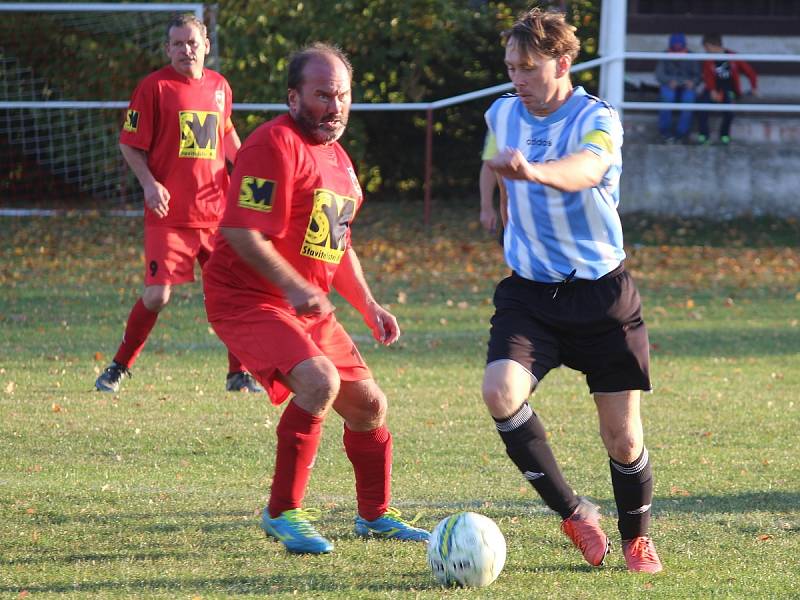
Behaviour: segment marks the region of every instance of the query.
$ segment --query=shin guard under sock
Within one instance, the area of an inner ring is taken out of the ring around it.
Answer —
[[[272,483],[268,509],[270,516],[275,518],[285,511],[303,506],[302,503],[320,442],[323,418],[307,412],[296,405],[293,401],[289,401],[276,429],[278,441],[277,446],[275,470]]]
[[[623,541],[647,535],[649,527],[653,494],[653,483],[652,470],[647,449],[643,448],[642,452],[637,460],[629,464],[622,464],[610,458],[610,468],[613,489],[618,512],[618,527]]]
[[[117,363],[128,368],[132,367],[144,347],[145,343],[157,320],[159,313],[146,308],[141,297],[134,305],[129,315],[121,344],[113,360]]]
[[[497,429],[506,447],[507,454],[549,507],[560,514],[562,518],[568,518],[579,504],[579,499],[565,480],[546,440],[546,434],[542,423],[526,401],[515,414],[504,420],[494,419]]]
[[[388,429],[384,426],[365,432],[355,432],[344,426],[343,441],[347,455],[352,464],[355,474],[358,515],[371,522],[385,513],[390,501],[392,454],[392,436]]]

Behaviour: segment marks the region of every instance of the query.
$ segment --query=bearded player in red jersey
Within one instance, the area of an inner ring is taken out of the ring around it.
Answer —
[[[131,99],[120,139],[121,153],[143,187],[145,206],[145,289],[129,315],[122,342],[112,362],[96,380],[95,386],[98,391],[118,392],[123,375],[130,372],[162,310],[169,301],[173,285],[194,281],[194,262],[205,263],[211,251],[211,240],[224,209],[224,199],[229,182],[225,159],[233,162],[241,143],[231,120],[232,93],[228,82],[218,73],[204,68],[204,61],[211,48],[205,25],[192,14],[174,16],[168,24],[166,50],[171,64],[153,73],[140,82]],[[230,351],[226,390],[264,392],[243,368],[239,360]]]
[[[293,553],[329,553],[334,546],[311,525],[317,513],[301,507],[320,441],[322,423],[332,407],[344,420],[343,444],[354,469],[358,512],[354,530],[358,536],[428,541],[429,533],[401,519],[399,511],[389,506],[393,439],[386,425],[387,401],[351,339],[335,318],[328,294],[332,286],[360,313],[377,341],[390,346],[401,334],[396,318],[373,299],[350,239],[350,225],[364,198],[349,157],[337,141],[346,127],[351,101],[352,67],[344,54],[337,47],[316,43],[293,55],[288,68],[288,113],[260,126],[245,142],[238,155],[216,245],[203,276],[208,318],[215,331],[267,390],[274,405],[282,404],[293,391],[277,427],[277,455],[269,502],[260,522],[263,529]]]

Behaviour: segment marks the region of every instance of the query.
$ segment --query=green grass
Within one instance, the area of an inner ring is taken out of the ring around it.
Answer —
[[[800,256],[798,223],[751,219],[727,224],[666,222],[626,217],[630,269],[639,281],[651,334],[654,392],[644,400],[645,428],[656,477],[653,535],[667,570],[659,576],[627,574],[617,544],[604,569],[589,569],[558,529],[558,518],[549,513],[509,462],[479,395],[494,283],[505,273],[498,246],[455,206],[437,207],[435,222],[428,230],[419,224],[420,207],[367,206],[353,236],[376,295],[396,313],[405,332],[399,344],[387,350],[371,342],[359,317],[338,301],[339,315],[356,339],[390,401],[390,424],[395,438],[394,503],[407,514],[425,511],[420,522],[429,527],[452,512],[469,508],[495,518],[508,540],[508,562],[498,581],[483,590],[442,590],[432,581],[421,545],[357,540],[352,535],[354,479],[341,446],[341,422],[329,418],[306,502],[325,512],[318,528],[337,545],[333,555],[318,557],[289,556],[259,531],[256,518],[267,497],[274,456],[274,430],[281,412],[262,397],[224,393],[225,355],[204,319],[200,285],[178,287],[133,373],[118,396],[92,392],[94,378],[114,353],[126,316],[141,287],[140,222],[99,216],[1,220],[0,257],[0,597],[149,598],[632,598],[800,598],[800,471],[795,450],[800,419]],[[603,506],[607,532],[615,532],[607,459],[599,440],[593,404],[579,373],[559,369],[546,378],[533,398],[570,483]]]

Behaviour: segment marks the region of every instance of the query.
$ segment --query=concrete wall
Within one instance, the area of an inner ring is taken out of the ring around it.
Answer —
[[[620,206],[620,213],[640,211],[656,215],[700,216],[724,219],[746,215],[767,215],[800,217],[800,149],[794,146],[768,144],[719,146],[696,146],[632,143],[623,145],[623,167]]]

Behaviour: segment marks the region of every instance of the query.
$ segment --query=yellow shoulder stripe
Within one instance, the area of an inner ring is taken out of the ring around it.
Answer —
[[[581,146],[589,144],[598,146],[607,152],[612,153],[613,151],[613,146],[611,136],[606,132],[599,130],[594,130],[585,135],[581,142]]]
[[[494,134],[491,130],[487,133],[482,154],[482,160],[489,160],[493,158],[498,152],[496,139]]]

